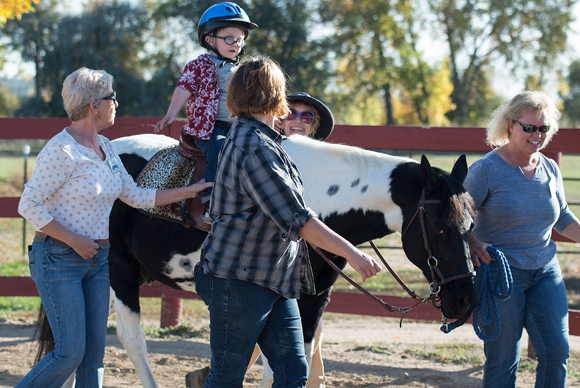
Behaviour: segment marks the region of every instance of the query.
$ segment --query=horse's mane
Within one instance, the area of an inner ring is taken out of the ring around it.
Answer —
[[[466,227],[465,222],[464,224],[466,214],[473,218],[474,216],[474,203],[472,198],[459,181],[454,176],[443,171],[437,168],[433,168],[438,174],[442,182],[441,186],[442,192],[442,196],[450,200],[442,202],[442,210],[443,214],[449,214],[448,223],[451,227],[453,225],[461,229]]]
[[[370,168],[377,168],[382,166],[388,162],[406,161],[417,162],[407,158],[394,156],[366,150],[360,147],[329,143],[307,138],[309,137],[295,135],[290,137],[285,140],[295,146],[307,150],[310,155],[324,155],[325,158],[336,158],[341,160],[350,165],[358,171],[365,171]]]

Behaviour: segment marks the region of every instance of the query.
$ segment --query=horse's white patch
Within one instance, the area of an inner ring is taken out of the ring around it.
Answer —
[[[197,251],[186,255],[176,254],[172,256],[165,266],[164,271],[165,275],[177,281],[180,287],[184,290],[195,292],[195,285],[193,281],[195,265],[200,261],[200,257],[201,251]],[[179,281],[180,279],[185,281]]]
[[[156,134],[139,134],[141,135],[136,135],[118,138],[112,141],[113,144],[118,154],[134,154],[143,158],[148,161],[159,151],[167,147],[172,146],[178,143],[178,141],[168,136]]]
[[[390,186],[390,177],[392,170],[401,163],[411,162],[416,163],[413,159],[383,154],[366,150],[356,147],[326,143],[318,141],[302,136],[291,136],[281,144],[299,168],[305,189],[304,197],[306,204],[322,218],[333,213],[342,214],[346,213],[350,210],[375,211],[382,212],[385,216],[385,221],[391,230],[402,232],[403,216],[401,210],[391,199]]]

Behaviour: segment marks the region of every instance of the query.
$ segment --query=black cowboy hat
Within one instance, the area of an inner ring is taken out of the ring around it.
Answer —
[[[310,104],[316,108],[317,112],[320,117],[320,121],[318,129],[313,137],[318,140],[323,141],[330,135],[333,129],[334,125],[334,120],[333,115],[329,108],[323,103],[317,99],[311,96],[307,93],[301,92],[297,92],[291,94],[287,96],[287,100],[289,103],[294,102],[306,102]]]

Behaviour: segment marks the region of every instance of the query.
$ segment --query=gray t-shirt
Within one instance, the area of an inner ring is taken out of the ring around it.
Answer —
[[[230,62],[226,62],[215,57],[210,55],[211,59],[216,63],[217,69],[217,73],[219,92],[219,98],[218,109],[216,119],[222,121],[231,122],[233,121],[229,117],[231,114],[227,107],[226,97],[227,95],[227,83],[232,74],[234,73],[237,67]]]
[[[532,178],[526,177],[519,167],[515,167],[507,163],[494,149],[470,167],[464,186],[474,199],[476,213],[474,232],[479,240],[491,244],[504,253],[510,265],[522,269],[539,269],[554,258],[556,254],[556,244],[550,239],[552,228],[560,233],[572,222],[578,218],[569,210],[565,197],[561,174],[556,163],[540,154],[540,162]]]

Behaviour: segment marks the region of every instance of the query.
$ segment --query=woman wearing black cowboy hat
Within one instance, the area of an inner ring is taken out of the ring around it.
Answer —
[[[291,109],[291,113],[287,117],[282,120],[282,124],[280,132],[287,136],[298,134],[311,137],[315,139],[323,141],[329,136],[333,129],[334,123],[334,119],[331,111],[324,103],[304,92],[298,92],[287,95],[287,100]]]

